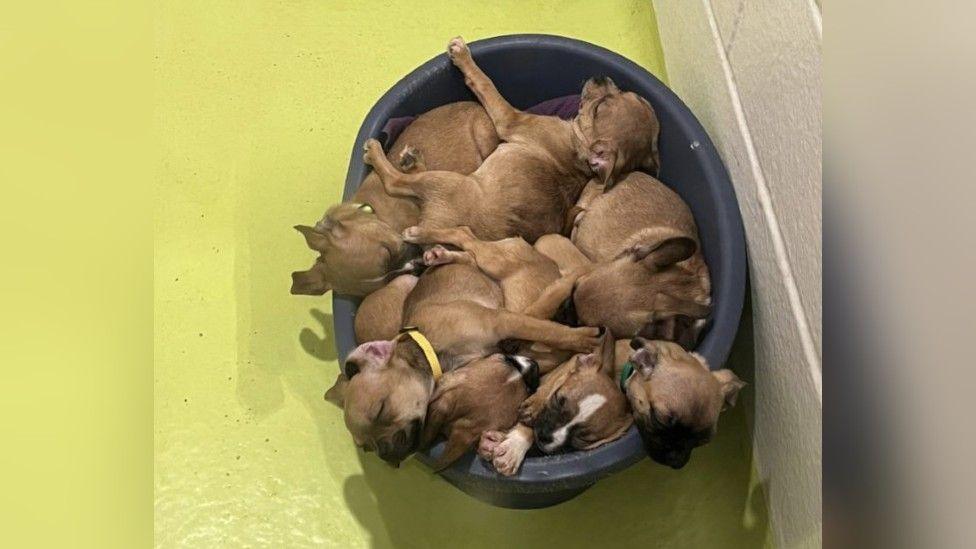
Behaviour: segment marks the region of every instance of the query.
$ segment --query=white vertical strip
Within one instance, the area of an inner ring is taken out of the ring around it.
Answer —
[[[774,211],[770,194],[744,113],[732,70],[722,42],[710,0],[702,0],[712,35],[717,48],[736,120],[742,131],[750,166],[757,185],[757,194],[764,217],[769,229],[776,257],[776,261],[785,285],[810,375],[819,399],[822,404],[822,371],[821,362],[813,340],[788,257],[786,247],[778,221]]]

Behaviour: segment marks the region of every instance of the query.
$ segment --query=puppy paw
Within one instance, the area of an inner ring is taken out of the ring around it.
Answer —
[[[532,396],[523,401],[519,407],[518,414],[518,421],[523,424],[531,426],[542,411],[545,405],[545,400]]]
[[[531,446],[531,441],[527,440],[521,432],[516,429],[512,429],[506,436],[495,448],[495,456],[492,463],[497,472],[505,476],[512,476],[517,473],[524,459],[527,452]]]
[[[418,226],[412,226],[405,229],[402,234],[403,239],[407,242],[412,243],[420,243],[420,238],[422,234],[422,229]]]
[[[423,256],[424,262],[427,266],[432,266],[446,264],[452,262],[453,256],[447,249],[440,245],[435,245],[426,251]]]
[[[381,144],[375,139],[370,138],[364,143],[364,152],[363,161],[366,165],[373,166],[375,165],[374,159],[376,154],[383,154]]]
[[[600,328],[590,327],[572,328],[574,333],[572,338],[567,343],[567,348],[574,351],[581,352],[590,352],[600,344],[600,338],[601,332]]]
[[[499,431],[485,431],[481,435],[477,449],[477,453],[481,459],[489,463],[495,458],[495,451],[499,443],[505,438],[505,434]]]
[[[412,146],[407,145],[400,153],[398,159],[398,165],[401,171],[408,172],[415,170],[421,170],[423,166],[423,158],[419,150]]]
[[[470,58],[470,51],[462,37],[455,37],[448,42],[447,52],[449,57],[455,65],[465,60]]]

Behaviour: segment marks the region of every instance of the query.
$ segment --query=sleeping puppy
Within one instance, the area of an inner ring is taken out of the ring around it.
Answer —
[[[540,342],[555,348],[579,351],[592,348],[597,341],[597,328],[571,328],[554,322],[533,318],[503,309],[503,297],[499,285],[475,267],[462,264],[449,264],[430,269],[420,277],[404,303],[403,324],[412,328],[390,341],[373,341],[361,345],[348,356],[343,366],[346,382],[341,378],[326,396],[344,408],[346,425],[357,445],[365,449],[375,448],[386,462],[396,465],[417,448],[436,378],[474,360],[496,353],[500,340],[511,339]]]
[[[700,251],[696,225],[689,208],[677,194],[655,178],[640,172],[632,172],[614,185],[607,185],[602,191],[590,189],[596,186],[591,182],[580,201],[571,236],[573,242],[588,258],[597,263],[611,263],[623,256],[636,257],[655,246],[664,233],[684,235],[693,240],[695,249],[691,255],[663,271],[674,276],[666,277],[657,270],[655,276],[659,278],[670,278],[669,288],[662,291],[674,299],[689,301],[688,307],[693,311],[699,304],[705,315],[710,304],[710,282],[708,270]],[[657,318],[653,324],[642,331],[643,335],[660,339],[679,340],[689,348],[694,345],[705,322],[704,317],[681,315]],[[651,269],[660,266],[641,259],[640,264]],[[590,314],[589,321],[598,322],[606,319]],[[618,268],[615,272],[618,276],[628,274],[626,269]],[[630,270],[640,276],[643,270],[638,268]]]
[[[697,251],[697,242],[693,236],[669,227],[645,231],[642,243],[627,249],[613,260],[595,264],[577,249],[570,240],[558,235],[547,235],[538,241],[535,248],[558,263],[565,276],[544,293],[549,308],[569,308],[580,324],[606,327],[615,333],[627,338],[639,335],[667,339],[679,339],[684,346],[693,347],[702,323],[710,312],[706,270],[702,262],[700,271],[692,272],[681,263],[693,258]]]
[[[407,296],[417,283],[419,277],[412,275],[400,275],[381,288],[365,297],[359,305],[354,318],[354,332],[357,345],[370,341],[390,340],[396,337],[402,324],[402,316],[403,306]]]
[[[539,116],[516,110],[499,93],[491,81],[476,64],[462,39],[456,38],[449,42],[448,55],[464,75],[465,81],[485,108],[503,142],[471,176],[444,170],[403,173],[386,158],[379,143],[374,140],[367,141],[364,161],[372,166],[390,195],[417,198],[421,207],[419,226],[427,228],[445,228],[466,225],[481,239],[490,241],[518,235],[531,243],[544,234],[561,232],[566,216],[589,179],[596,177],[606,185],[622,174],[641,168],[654,172],[658,164],[657,141],[659,128],[655,113],[648,102],[632,92],[622,92],[608,78],[590,79],[583,87],[579,111],[572,123],[553,116]]]
[[[429,447],[437,437],[443,435],[447,441],[443,452],[433,468],[437,471],[449,466],[475,445],[483,432],[509,428],[516,422],[519,406],[539,385],[538,365],[527,357],[495,354],[474,361],[461,368],[446,373],[438,381],[428,407],[427,416],[421,440],[421,447]]]
[[[632,373],[625,370],[621,380],[647,451],[654,461],[679,470],[688,462],[693,449],[709,442],[715,433],[720,412],[734,405],[739,391],[746,385],[729,369],[710,371],[703,357],[695,353],[689,353],[676,344],[663,341],[650,341],[635,337],[630,343],[634,351],[631,356]]]
[[[402,242],[401,233],[404,228],[418,223],[420,209],[415,199],[388,195],[375,173],[370,173],[351,200],[331,207],[314,227],[301,225],[294,227],[304,236],[309,247],[321,255],[309,270],[293,273],[292,294],[321,295],[332,289],[345,295],[364,296],[378,289],[398,274],[412,272],[410,261],[419,255],[419,248]],[[408,126],[397,139],[388,156],[389,161],[397,163],[399,169],[412,173],[427,169],[451,170],[466,174],[474,171],[498,144],[498,137],[490,120],[482,107],[475,102],[458,102],[439,107],[421,115]]]
[[[615,340],[608,330],[602,336],[599,347],[591,354],[578,354],[544,377],[538,391],[523,402],[519,411],[519,424],[506,433],[485,432],[479,444],[479,455],[494,466],[499,473],[508,476],[516,474],[533,440],[542,452],[551,454],[567,448],[582,450],[592,449],[620,438],[633,423],[626,399],[613,378],[615,362]]]

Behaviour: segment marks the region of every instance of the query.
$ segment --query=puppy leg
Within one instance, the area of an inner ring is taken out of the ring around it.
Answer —
[[[403,173],[390,163],[377,140],[369,138],[364,147],[364,162],[373,167],[382,182],[387,193],[393,196],[404,196],[425,199],[433,194],[439,193],[447,195],[459,186],[467,186],[473,192],[479,188],[476,184],[471,185],[469,176],[447,171],[416,171],[409,173]]]
[[[562,277],[553,283],[542,292],[536,301],[523,310],[523,314],[532,317],[542,319],[550,319],[555,316],[560,306],[572,295],[573,289],[579,277],[588,272],[589,267],[583,267],[572,272]]]
[[[543,236],[536,241],[534,247],[538,252],[554,261],[558,266],[561,274],[565,275],[578,268],[593,264],[567,237],[559,235],[552,234]]]
[[[539,342],[555,348],[580,352],[586,352],[592,350],[598,343],[599,329],[590,327],[572,328],[557,323],[503,310],[497,310],[494,318],[495,330],[498,340],[511,339],[518,339]]]
[[[500,138],[510,142],[517,132],[517,128],[526,120],[535,116],[516,110],[498,91],[493,83],[474,61],[469,49],[461,37],[456,37],[449,41],[447,52],[453,64],[459,68],[464,76],[466,85],[471,89],[487,112],[493,123]]]
[[[465,244],[477,238],[467,226],[461,226],[448,229],[416,226],[407,228],[403,234],[404,240],[411,243],[420,244],[449,244],[463,249]]]
[[[436,245],[425,252],[423,257],[425,265],[432,266],[452,263],[472,265],[476,267],[477,265],[474,259],[469,253],[461,251],[454,251],[448,250],[442,246]]]
[[[406,145],[401,151],[398,157],[398,166],[400,170],[405,173],[414,173],[427,170],[425,161],[420,151],[411,145]]]
[[[455,246],[469,253],[475,262],[474,265],[496,280],[501,280],[525,264],[522,259],[535,253],[534,249],[523,238],[515,237],[494,241],[479,240],[466,225],[453,228],[443,229],[424,227],[411,227],[406,229],[403,234],[405,241],[420,244],[440,243]]]

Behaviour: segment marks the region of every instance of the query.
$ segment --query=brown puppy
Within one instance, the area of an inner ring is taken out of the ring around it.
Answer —
[[[613,182],[619,175],[641,167],[656,170],[658,124],[654,111],[646,101],[632,92],[622,92],[608,79],[591,79],[584,85],[579,113],[572,123],[550,116],[538,116],[516,110],[499,93],[493,84],[475,63],[468,48],[461,38],[454,38],[448,46],[448,54],[488,113],[503,142],[470,177],[454,172],[433,170],[408,174],[396,169],[384,155],[378,141],[367,141],[364,161],[373,166],[391,195],[418,198],[421,205],[420,227],[445,228],[466,225],[480,238],[491,241],[518,235],[531,243],[544,234],[561,232],[566,216],[588,180],[595,176],[605,183]]]
[[[444,374],[438,382],[431,398],[421,441],[421,447],[429,447],[440,434],[447,438],[445,449],[434,466],[435,470],[443,469],[455,461],[474,446],[483,432],[508,428],[516,422],[519,406],[539,384],[538,364],[525,357],[494,354]]]
[[[396,271],[410,272],[404,265],[419,254],[418,248],[403,243],[401,236],[402,229],[418,223],[420,209],[416,199],[388,195],[376,173],[370,173],[350,201],[331,207],[314,227],[296,226],[306,239],[308,246],[321,255],[310,270],[293,273],[292,294],[320,295],[331,289],[346,295],[363,296],[382,287]],[[396,162],[400,169],[412,173],[425,169],[453,170],[462,173],[472,173],[495,148],[499,142],[492,123],[481,106],[473,102],[458,102],[439,107],[421,115],[407,127],[395,142],[388,156],[389,161]]]
[[[427,265],[462,263],[475,266],[499,284],[504,295],[504,307],[510,311],[541,319],[551,319],[556,311],[548,299],[539,300],[544,291],[557,291],[552,286],[562,274],[554,261],[537,250],[519,236],[495,241],[478,240],[468,227],[457,227],[449,229],[438,229],[411,227],[404,232],[404,239],[409,242],[423,245],[438,244],[424,253],[424,260]],[[513,352],[530,358],[538,362],[541,373],[545,374],[568,359],[571,354],[534,342],[522,342]],[[439,244],[457,247],[459,251],[448,250]]]
[[[697,228],[690,210],[678,195],[655,178],[640,172],[632,172],[615,185],[600,192],[583,192],[572,232],[572,241],[584,254],[596,263],[610,263],[624,255],[635,258],[651,249],[667,234],[684,235],[694,240],[695,251],[686,259],[680,261],[670,268],[661,269],[660,265],[644,260],[640,264],[654,272],[656,291],[667,296],[671,304],[678,305],[687,301],[686,311],[670,316],[659,314],[652,324],[640,332],[647,336],[662,339],[679,340],[689,349],[696,342],[710,303],[710,282],[708,270],[698,246]],[[618,269],[614,270],[617,275],[635,274],[641,277],[643,269]],[[589,320],[598,322],[604,318],[590,314]],[[702,316],[687,313],[701,310]],[[586,191],[596,186],[591,182]]]
[[[592,449],[617,439],[622,436],[633,423],[626,399],[613,378],[615,362],[615,341],[609,331],[602,336],[598,349],[589,354],[578,354],[544,377],[538,391],[523,402],[519,411],[519,425],[506,432],[485,432],[479,444],[479,454],[493,465],[502,475],[512,475],[516,473],[533,441],[544,453],[554,453],[567,447],[579,450]]]
[[[366,296],[358,306],[354,320],[354,331],[357,344],[361,344],[369,341],[390,340],[396,337],[402,325],[402,317],[403,305],[409,293],[417,283],[418,277],[413,275],[401,275],[390,282],[382,288]]]
[[[633,375],[622,381],[638,427],[649,455],[654,461],[678,469],[688,463],[692,449],[710,441],[716,431],[720,412],[734,405],[739,391],[746,384],[727,368],[711,372],[702,356],[686,351],[677,344],[663,341],[649,341],[635,337],[630,344],[634,351],[630,359],[634,366]]]
[[[538,250],[558,263],[565,276],[544,293],[547,307],[556,308],[568,301],[582,325],[603,326],[624,337],[640,335],[667,338],[680,336],[683,344],[693,346],[701,324],[685,323],[682,330],[672,330],[671,335],[666,335],[666,328],[677,326],[678,319],[704,319],[709,313],[709,298],[703,279],[707,281],[707,273],[691,273],[679,263],[692,257],[697,250],[697,243],[693,238],[670,228],[664,228],[656,232],[647,231],[645,243],[628,249],[613,261],[594,264],[567,239],[558,235],[547,235],[535,244]]]
[[[573,328],[504,310],[502,292],[498,284],[473,266],[461,264],[449,264],[430,269],[422,275],[404,303],[403,324],[417,328],[430,344],[443,371],[448,372],[474,360],[498,352],[498,342],[507,339],[537,341],[556,348],[581,351],[596,345],[598,329],[592,328]],[[367,449],[377,448],[381,458],[395,465],[416,449],[435,381],[433,372],[436,368],[417,341],[407,337],[363,344],[351,353],[344,363],[345,385],[338,384],[330,393],[342,399],[345,415],[345,421],[357,445]]]

